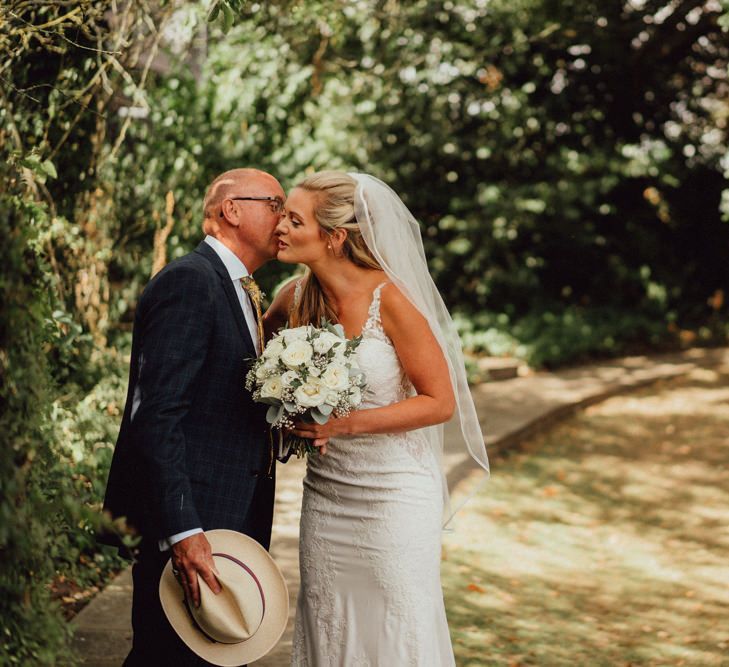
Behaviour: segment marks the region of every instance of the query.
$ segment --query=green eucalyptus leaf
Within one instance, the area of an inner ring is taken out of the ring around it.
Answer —
[[[278,406],[282,405],[282,401],[273,397],[259,397],[258,402],[265,404],[274,406]]]
[[[282,416],[283,412],[283,405],[271,405],[267,411],[266,416],[266,420],[269,424],[273,424]]]
[[[325,424],[328,420],[328,415],[323,414],[320,410],[320,408],[315,408],[311,410],[311,418],[317,423],[321,425]]]
[[[316,409],[323,415],[328,417],[332,412],[334,408],[335,407],[327,403],[325,403],[320,406]]]

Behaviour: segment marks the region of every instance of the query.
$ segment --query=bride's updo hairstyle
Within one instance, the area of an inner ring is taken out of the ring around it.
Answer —
[[[363,238],[355,216],[354,199],[357,182],[346,173],[334,171],[325,171],[312,174],[296,186],[315,195],[314,216],[319,225],[322,236],[329,236],[337,229],[347,230],[347,237],[338,253],[358,266],[369,269],[382,270],[379,264],[368,248]],[[310,270],[305,275],[299,300],[293,305],[290,316],[290,326],[294,327],[308,324],[319,325],[322,317],[332,322],[336,322],[337,316],[326,299],[320,284],[316,277]]]

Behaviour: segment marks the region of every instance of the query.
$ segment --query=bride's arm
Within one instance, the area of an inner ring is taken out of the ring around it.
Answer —
[[[351,413],[348,417],[333,419],[323,425],[304,425],[294,433],[307,437],[333,437],[338,435],[388,433],[411,430],[448,421],[454,413],[455,399],[445,357],[426,320],[402,293],[391,283],[382,290],[381,313],[383,328],[392,341],[405,372],[415,388],[417,395],[386,407],[359,410]]]
[[[286,325],[294,295],[296,284],[299,276],[284,285],[278,292],[270,306],[266,311],[263,317],[263,322],[266,340],[270,339],[274,333],[282,327]]]

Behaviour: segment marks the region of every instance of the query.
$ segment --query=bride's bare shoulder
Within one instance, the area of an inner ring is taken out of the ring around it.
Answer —
[[[264,319],[276,328],[283,326],[288,318],[289,313],[293,305],[297,286],[302,279],[302,276],[294,276],[285,283],[278,289],[274,298],[264,317]]]
[[[397,321],[405,321],[409,318],[416,316],[420,317],[420,313],[404,293],[393,282],[389,281],[382,287],[380,295],[380,310],[383,320],[383,324],[385,319]]]

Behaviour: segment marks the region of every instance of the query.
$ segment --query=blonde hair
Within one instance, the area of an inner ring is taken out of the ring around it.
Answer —
[[[354,199],[357,182],[346,173],[334,171],[325,171],[312,174],[296,186],[315,195],[314,216],[320,227],[323,234],[330,235],[337,229],[347,230],[347,234],[341,249],[343,256],[358,266],[374,270],[382,270],[380,265],[370,251],[363,238],[355,216]],[[308,324],[318,325],[323,317],[332,322],[336,321],[337,316],[326,298],[319,282],[311,271],[307,271],[303,279],[303,284],[299,299],[292,307],[289,322],[292,327]]]

